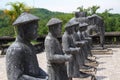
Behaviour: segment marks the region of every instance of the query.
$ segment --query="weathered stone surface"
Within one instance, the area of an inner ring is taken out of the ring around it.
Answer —
[[[85,72],[85,73],[95,75],[97,71],[97,69],[95,68],[91,68],[93,69],[80,69],[80,71]]]
[[[70,61],[68,60],[72,59],[72,54],[71,56],[69,55],[65,55],[65,54],[62,49],[61,45],[57,38],[61,35],[61,26],[62,28],[61,24],[61,20],[60,20],[56,18],[51,18],[48,23],[47,26],[48,24],[49,30],[48,35],[46,36],[44,44],[45,46],[45,50],[47,57],[46,55],[47,59],[47,63],[48,73],[49,77],[48,80],[68,80],[67,71],[65,64],[65,62]]]
[[[49,26],[57,24],[62,23],[62,20],[60,20],[56,18],[52,18],[52,19],[48,21],[47,26]]]
[[[38,17],[28,13],[25,12],[23,13],[17,18],[13,24],[14,26],[20,24],[27,23],[32,21],[39,20],[39,18]],[[26,16],[26,14],[27,14],[27,15]]]
[[[48,76],[43,70],[39,67],[37,57],[36,55],[37,53],[34,46],[31,44],[31,40],[35,40],[37,38],[38,34],[37,35],[38,22],[39,18],[31,14],[27,13],[22,13],[16,20],[13,24],[14,25],[16,25],[17,33],[16,40],[11,44],[7,50],[6,55],[6,68],[7,76],[8,80],[42,80],[40,79],[45,80],[47,80]]]

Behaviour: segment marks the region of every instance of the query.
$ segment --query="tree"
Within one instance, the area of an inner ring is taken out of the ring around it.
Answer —
[[[109,20],[110,22],[109,15],[110,13],[109,12],[114,9],[111,8],[109,9],[105,9],[105,10],[102,14],[103,20],[104,18],[105,25],[106,29],[105,27],[106,31],[110,32],[112,30],[110,26],[109,25]]]
[[[92,14],[96,14],[96,12],[100,7],[101,6],[94,5],[91,7],[89,7],[91,16]]]
[[[30,7],[26,6],[23,2],[18,2],[12,3],[14,2],[10,2],[6,4],[12,7],[11,8],[10,10],[5,9],[4,12],[5,14],[9,16],[11,22],[12,22],[23,12],[29,12]]]
[[[90,8],[85,8],[82,6],[77,8],[80,12],[87,12],[88,15],[90,11]]]
[[[23,2],[18,2],[12,3],[14,2],[10,2],[6,4],[11,6],[11,9],[9,10],[5,9],[4,12],[9,18],[10,20],[9,19],[11,25],[17,17],[23,12],[29,12],[30,7],[26,6]],[[15,35],[17,34],[16,31],[16,27],[14,27]]]

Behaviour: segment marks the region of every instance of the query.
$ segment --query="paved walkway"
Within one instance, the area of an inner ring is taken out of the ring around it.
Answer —
[[[114,48],[112,49],[113,51],[113,55],[96,55],[97,57],[97,61],[100,63],[97,69],[97,73],[96,74],[97,80],[120,80],[120,48]],[[0,80],[8,80],[6,78],[5,63],[5,57],[1,56],[0,57]],[[39,63],[40,63],[40,67],[46,71],[47,70],[46,65],[46,57],[45,53],[41,53],[43,54],[39,54],[37,55]]]
[[[97,68],[97,75],[96,73],[97,80],[120,80],[120,48],[116,48],[112,49],[113,51],[113,55],[97,55],[97,61],[100,63],[98,67]]]

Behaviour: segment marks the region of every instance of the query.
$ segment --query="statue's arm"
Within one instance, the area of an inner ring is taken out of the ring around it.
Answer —
[[[10,54],[13,54],[10,56],[9,57],[8,61],[9,59],[9,65],[6,66],[12,70],[8,72],[11,72],[8,76],[12,77],[11,78],[11,80],[47,80],[45,79],[37,78],[30,75],[25,74],[24,71],[25,71],[24,66],[24,61],[25,57],[24,56],[25,54],[21,49],[17,48],[19,49],[15,48],[17,49],[11,50]]]
[[[69,42],[69,38],[63,36],[62,39],[62,45],[64,53],[69,54],[75,54],[79,52],[80,50],[80,48],[72,47],[68,46],[70,45]],[[75,45],[74,43],[73,46]]]
[[[59,50],[59,52],[57,48],[56,50],[56,47],[55,42],[51,41],[52,42],[48,42],[50,43],[45,46],[46,50],[47,55],[46,53],[48,61],[50,61],[52,63],[63,63],[69,60],[70,60],[71,56],[69,55],[60,55],[65,53],[62,52],[64,51]]]
[[[80,41],[76,41],[75,44],[77,47],[81,47],[85,45],[85,42]]]
[[[67,61],[71,60],[72,56],[73,55],[64,55],[54,54],[56,55],[51,55],[48,60],[52,63],[63,63]]]

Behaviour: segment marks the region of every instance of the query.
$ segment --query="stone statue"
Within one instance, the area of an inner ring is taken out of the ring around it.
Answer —
[[[89,24],[86,31],[89,36],[92,36],[97,35],[98,31],[98,29],[95,23],[94,18],[93,16],[89,16],[87,17],[88,19],[88,24]]]
[[[73,56],[73,57],[72,61],[68,62],[67,65],[67,69],[68,77],[70,78],[74,77],[75,78],[83,78],[91,76],[87,74],[80,71],[79,70],[79,64],[77,60],[77,54],[80,54],[81,49],[76,47],[72,37],[73,32],[73,28],[72,28],[74,24],[72,24],[69,22],[68,22],[65,27],[65,31],[62,37],[62,41],[63,51],[67,54],[65,55],[69,55],[72,54]]]
[[[87,55],[87,51],[86,53],[87,49],[85,48],[86,46],[85,41],[81,41],[78,34],[77,35],[79,24],[79,23],[75,21],[71,20],[70,21],[73,25],[74,23],[73,28],[73,36],[72,34],[73,40],[76,46],[81,48],[81,53],[77,55],[77,59],[80,67],[80,69],[86,69],[87,70],[92,68],[92,67],[85,65],[85,60],[86,60],[88,56]]]
[[[93,55],[92,56],[90,45],[91,47],[90,43],[91,45],[90,40],[89,42],[87,38],[86,40],[85,33],[85,32],[87,28],[87,23],[81,23],[83,24],[79,24],[79,29],[78,34],[80,39],[84,41],[85,41],[85,42],[87,46],[87,54],[88,52],[87,58],[88,56],[92,57]]]
[[[31,43],[30,44],[31,40],[38,38],[37,37],[37,33],[38,23],[39,18],[31,14],[24,12],[26,13],[22,13],[16,20],[13,24],[15,26],[16,26],[18,34],[15,41],[8,49],[6,55],[6,60],[7,74],[8,80],[47,80],[47,74],[39,67],[36,55],[36,53],[35,49]]]
[[[48,80],[69,80],[67,74],[66,65],[65,67],[65,62],[70,61],[72,59],[72,55],[65,55],[62,49],[61,45],[58,40],[57,37],[61,36],[61,27],[62,21],[56,18],[52,18],[52,20],[51,18],[47,24],[48,28],[49,26],[49,32],[45,39],[45,50],[47,57],[47,62],[48,66],[47,64],[48,69],[48,73],[49,77]]]
[[[88,24],[87,23],[84,23],[80,24],[82,31],[82,33],[83,39],[88,40],[89,44],[92,45],[92,38],[88,35],[86,31],[88,26]],[[91,45],[90,47],[92,48]]]
[[[79,22],[79,24],[87,23],[88,22],[88,18],[86,17],[87,16],[87,13],[86,12],[75,12],[75,17],[70,20],[76,21],[76,22]],[[81,32],[82,30],[81,30],[81,27],[80,26],[78,32],[77,32],[79,36],[80,41],[82,41],[85,42],[85,44],[87,48],[87,53],[89,53],[92,56],[91,52],[90,52],[90,49],[93,47],[91,45],[92,45],[92,39],[90,40],[90,38],[88,40],[87,39],[85,40],[84,37]],[[89,51],[88,51],[89,48]],[[91,41],[89,42],[89,41]]]
[[[93,15],[88,17],[89,22],[88,20],[89,24],[90,22],[90,26],[88,26],[88,28],[87,33],[91,35],[90,32],[92,32],[93,30],[98,34],[95,34],[100,36],[100,44],[103,49],[104,49],[104,39],[105,41],[104,36],[105,30],[104,23],[103,19],[99,16],[95,14],[93,14]]]

